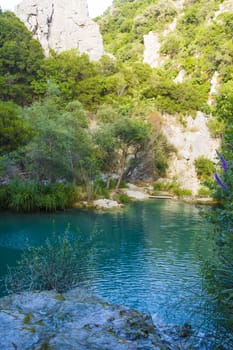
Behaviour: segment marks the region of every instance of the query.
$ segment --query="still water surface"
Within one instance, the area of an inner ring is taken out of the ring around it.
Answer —
[[[54,230],[61,235],[70,223],[70,231],[75,232],[80,236],[80,262],[78,267],[83,285],[88,287],[95,293],[114,303],[125,305],[145,312],[149,312],[163,323],[181,323],[188,322],[200,327],[205,318],[205,311],[200,306],[202,290],[201,257],[210,255],[208,246],[198,240],[205,230],[204,222],[199,209],[192,205],[167,200],[161,201],[152,200],[147,202],[133,204],[124,209],[113,212],[100,212],[75,210],[53,214],[24,214],[0,213],[0,277],[6,272],[6,265],[14,265],[19,257],[22,249],[29,245],[40,245]]]

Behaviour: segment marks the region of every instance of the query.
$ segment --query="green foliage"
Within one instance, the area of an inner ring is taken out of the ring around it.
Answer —
[[[198,191],[198,196],[201,197],[210,197],[212,196],[212,192],[208,187],[202,186],[201,186]]]
[[[30,129],[23,120],[18,106],[11,102],[6,102],[0,101],[0,155],[8,153],[14,150],[28,142],[31,135]]]
[[[24,105],[31,102],[34,94],[33,83],[37,78],[37,74],[44,57],[42,49],[38,41],[34,40],[32,37],[32,33],[28,31],[24,24],[11,12],[1,12],[0,15],[0,99],[5,101],[12,100],[20,105]]]
[[[106,198],[109,198],[109,191],[107,187],[106,182],[100,178],[96,178],[93,185],[93,191],[95,196]]]
[[[201,157],[196,158],[194,164],[195,164],[195,168],[197,175],[198,179],[201,181],[205,181],[209,179],[213,174],[215,170],[215,166],[213,162],[209,159],[204,156],[199,156]]]
[[[80,54],[74,49],[57,54],[55,53],[44,60],[39,72],[40,77],[37,82],[34,82],[34,89],[39,93],[45,93],[47,90],[47,82],[52,81],[59,87],[62,96],[66,101],[79,100],[83,103],[91,105],[94,101],[99,102],[100,94],[102,86],[101,84],[102,76],[98,75],[96,67],[94,63],[90,61],[87,54]]]
[[[78,267],[79,261],[78,257],[79,241],[77,237],[73,236],[67,231],[61,236],[53,235],[51,240],[47,239],[44,246],[32,247],[24,251],[16,267],[8,268],[8,273],[5,279],[5,287],[8,294],[25,291],[42,290],[55,290],[60,293],[69,290],[78,284],[79,278]],[[27,316],[25,322],[29,321]]]
[[[166,23],[171,22],[176,14],[176,10],[172,1],[167,1],[139,0],[132,1],[114,1],[114,9],[111,13],[107,12],[106,15],[98,19],[98,21],[102,35],[103,35],[105,47],[107,52],[112,52],[115,56],[123,61],[128,61],[133,62],[138,61],[142,61],[143,49],[143,35],[152,30],[155,31],[161,31]]]
[[[178,182],[174,180],[175,181],[169,182],[164,182],[158,181],[160,182],[155,182],[153,187],[154,189],[154,191],[167,191],[179,197],[186,196],[192,196],[192,192],[190,189],[182,188]]]
[[[232,337],[232,331],[233,321],[232,317],[233,309],[233,276],[232,272],[233,242],[233,218],[232,214],[233,208],[233,173],[232,169],[233,151],[233,138],[232,127],[233,105],[233,95],[224,95],[219,97],[216,112],[219,119],[225,122],[225,127],[220,158],[220,165],[217,170],[218,172],[218,183],[215,184],[215,195],[222,205],[212,209],[207,216],[210,223],[212,224],[208,239],[212,242],[213,257],[211,261],[206,262],[205,270],[206,276],[206,288],[212,297],[217,310],[220,315],[220,322],[227,331]]]
[[[48,184],[42,184],[40,185],[34,182],[14,180],[7,185],[2,185],[0,188],[0,207],[3,209],[10,209],[19,212],[49,211],[63,210],[68,207],[73,203],[74,203],[77,197],[77,193],[75,188],[73,185],[60,183]]]
[[[117,194],[117,199],[120,203],[124,204],[128,204],[132,202],[131,198],[126,194],[122,193],[118,193],[120,194]]]
[[[195,84],[191,82],[185,82],[177,84],[173,81],[172,77],[168,76],[167,72],[160,69],[154,72],[153,79],[150,83],[145,86],[143,93],[144,98],[153,99],[154,104],[156,108],[162,112],[166,112],[170,114],[181,113],[181,114],[194,113],[202,108],[202,105],[206,102],[208,93],[207,95],[208,90],[205,85]]]
[[[90,134],[87,129],[88,125],[88,120],[79,101],[73,101],[65,105],[61,105],[61,101],[54,90],[55,93],[47,95],[45,99],[34,103],[29,107],[24,110],[24,118],[33,130],[34,136],[24,149],[21,150],[20,159],[21,157],[21,166],[23,166],[28,178],[36,180],[39,184],[43,180],[54,182],[61,179],[66,179],[67,181],[80,182],[86,181],[85,171],[92,169],[89,167],[91,161],[93,167],[94,163],[90,160],[94,157],[95,151]]]
[[[223,136],[225,124],[223,120],[219,120],[218,118],[214,117],[213,117],[208,121],[207,125],[209,129],[210,133],[212,137],[221,137]]]

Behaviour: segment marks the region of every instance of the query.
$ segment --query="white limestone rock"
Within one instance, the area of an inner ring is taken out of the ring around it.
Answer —
[[[177,9],[183,9],[185,1],[186,0],[174,0],[174,4]]]
[[[213,139],[210,134],[207,124],[207,122],[210,117],[198,111],[195,119],[190,116],[186,118],[187,125],[184,127],[178,122],[175,116],[167,115],[164,116],[164,121],[163,132],[169,141],[177,150],[177,154],[174,155],[169,165],[168,176],[171,179],[177,178],[181,186],[181,187],[190,189],[195,196],[196,196],[201,185],[197,177],[194,164],[197,157],[204,156],[212,161],[216,161],[216,151],[220,145],[220,139]]]
[[[72,0],[68,2],[65,0],[55,0],[51,1],[47,0],[23,0],[20,4],[15,7],[15,13],[33,34],[35,38],[39,40],[44,50],[46,55],[48,55],[50,49],[60,52],[74,48],[78,49],[80,53],[87,53],[92,61],[99,60],[104,53],[102,37],[97,24],[89,18],[87,0]]]
[[[182,69],[178,74],[177,76],[173,81],[178,84],[178,83],[182,83],[184,81],[185,75],[186,73],[184,69]]]
[[[142,62],[149,64],[152,68],[159,67],[161,64],[160,50],[161,44],[159,40],[159,35],[150,31],[149,34],[145,35],[144,36],[144,61]]]
[[[208,97],[208,102],[207,100],[208,105],[212,106],[214,103],[214,97],[218,94],[220,86],[220,74],[216,71],[213,76],[211,80],[211,86]]]
[[[93,203],[97,208],[104,209],[108,209],[119,208],[123,205],[120,204],[116,201],[108,199],[99,199],[97,201],[96,199]]]
[[[146,193],[144,188],[136,186],[137,185],[132,184],[128,184],[128,189],[125,189],[124,192],[126,195],[132,199],[139,200],[145,200],[149,198],[150,197],[148,193]]]

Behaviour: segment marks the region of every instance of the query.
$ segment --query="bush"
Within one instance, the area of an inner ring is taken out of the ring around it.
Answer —
[[[8,198],[4,197],[4,190],[1,196],[0,192],[0,207],[2,202],[2,208],[9,208],[15,211],[20,212],[47,211],[63,210],[71,205],[76,199],[78,195],[75,186],[71,184],[58,183],[48,184],[38,184],[34,182],[24,181],[24,182],[16,180],[11,182],[8,187],[7,194],[8,192]]]
[[[18,262],[16,267],[8,267],[8,273],[5,279],[5,289],[8,294],[35,290],[51,290],[55,289],[58,292],[63,292],[68,290],[77,285],[79,280],[78,267],[78,254],[79,242],[77,238],[71,236],[67,230],[63,236],[58,236],[54,233],[50,241],[48,238],[44,246],[34,247],[29,248],[23,252],[21,259]]]
[[[167,191],[177,196],[192,196],[192,192],[191,190],[186,188],[182,188],[178,182],[177,181],[173,181],[169,183],[157,182],[155,183],[153,187],[155,191]]]
[[[93,186],[94,194],[94,195],[101,196],[105,198],[109,198],[109,192],[106,186],[106,182],[99,178],[97,178],[94,182]]]
[[[198,196],[201,197],[207,197],[211,196],[211,190],[209,188],[202,186],[198,191]]]
[[[117,196],[118,200],[119,201],[124,204],[128,204],[132,202],[131,198],[126,194],[122,193],[121,193]]]
[[[224,133],[224,125],[225,125],[224,121],[218,119],[214,117],[213,117],[208,121],[207,125],[209,129],[210,133],[212,137],[222,137],[223,133]]]
[[[197,175],[197,176],[200,181],[204,181],[209,179],[212,175],[214,173],[215,169],[214,163],[209,159],[203,156],[201,156],[195,159],[195,168]]]

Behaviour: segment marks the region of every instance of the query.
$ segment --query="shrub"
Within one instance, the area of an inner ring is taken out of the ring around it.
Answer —
[[[186,188],[182,188],[178,182],[176,181],[171,181],[173,182],[166,183],[160,182],[156,182],[153,187],[155,191],[166,191],[170,192],[175,195],[180,197],[181,196],[190,196],[192,195],[192,191],[191,190]]]
[[[101,196],[105,198],[109,198],[109,192],[106,186],[106,182],[99,178],[97,178],[94,182],[93,186],[94,194],[94,195]]]
[[[207,125],[209,129],[210,133],[212,137],[221,137],[223,135],[224,131],[224,125],[225,125],[224,121],[218,119],[214,117],[213,117],[208,121]]]
[[[203,197],[207,197],[211,196],[211,190],[209,188],[202,186],[198,191],[198,196]]]
[[[9,186],[9,192],[10,196],[9,203],[9,207],[14,210],[20,212],[20,211],[25,212],[30,212],[36,209],[39,202],[39,191],[38,186],[35,184],[37,183],[29,182],[12,181]]]
[[[25,291],[40,290],[51,290],[55,289],[58,292],[63,292],[77,285],[79,280],[78,267],[78,254],[79,242],[77,238],[70,235],[68,229],[63,236],[58,236],[54,233],[51,240],[47,239],[44,246],[34,247],[29,248],[23,252],[21,259],[18,262],[16,267],[8,267],[8,273],[4,280],[7,294]]]
[[[75,186],[71,184],[58,183],[48,184],[38,184],[34,182],[24,181],[24,182],[16,180],[10,183],[8,187],[8,193],[9,195],[7,200],[0,193],[0,204],[2,200],[2,206],[6,208],[9,207],[9,208],[18,212],[46,211],[50,211],[63,210],[71,205],[76,199],[78,195]]]
[[[210,176],[214,173],[215,169],[214,163],[209,159],[204,156],[201,156],[195,159],[195,168],[197,175],[198,179],[202,181],[208,180]]]
[[[128,204],[132,202],[131,198],[126,194],[122,193],[121,192],[118,196],[118,200],[122,203],[124,204]]]

